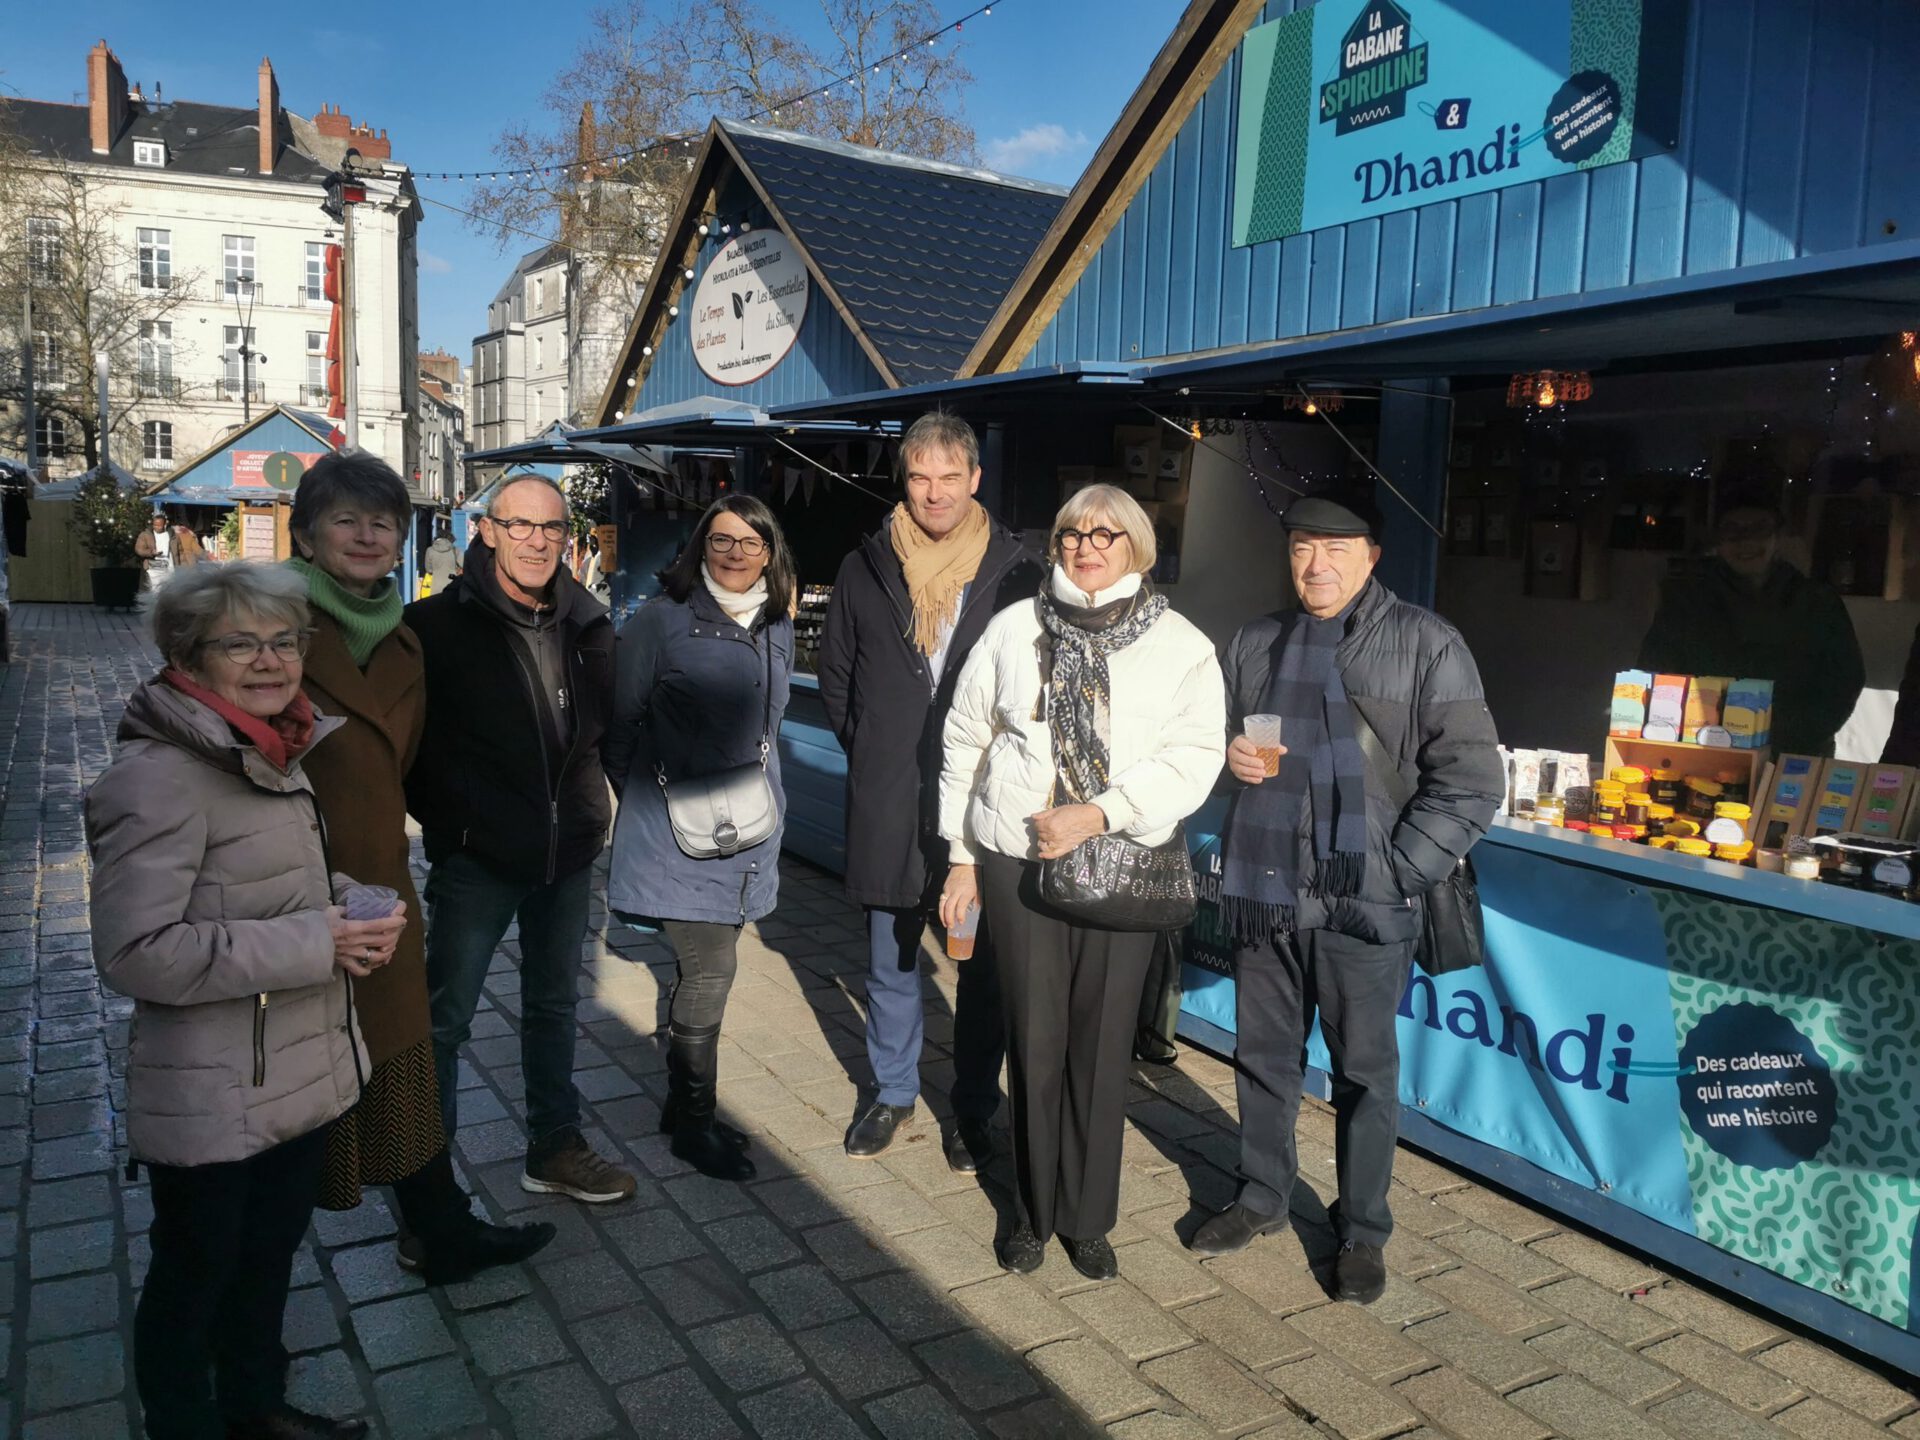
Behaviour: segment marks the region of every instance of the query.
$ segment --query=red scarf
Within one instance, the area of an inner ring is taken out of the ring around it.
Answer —
[[[271,763],[283,773],[312,745],[315,726],[312,706],[303,690],[296,689],[292,701],[277,715],[265,719],[249,715],[225,699],[195,682],[178,669],[170,667],[162,672],[161,678],[174,689],[200,702],[229,724],[240,738],[252,744]]]

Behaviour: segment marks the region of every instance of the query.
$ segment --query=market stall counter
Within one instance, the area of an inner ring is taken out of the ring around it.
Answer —
[[[1474,853],[1486,921],[1487,965],[1435,977],[1415,968],[1400,1007],[1402,1137],[1418,1147],[1910,1372],[1920,1372],[1914,1260],[1920,1200],[1920,906],[1895,898],[1503,817]],[[1181,1030],[1190,1040],[1231,1053],[1234,984],[1206,905],[1189,944]],[[1203,896],[1217,885],[1217,830],[1194,823]],[[1328,1057],[1316,1031],[1308,1055],[1323,1089]]]

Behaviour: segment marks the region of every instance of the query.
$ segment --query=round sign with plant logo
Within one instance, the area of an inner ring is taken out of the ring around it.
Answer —
[[[747,385],[771,372],[794,346],[805,317],[811,288],[808,270],[790,240],[778,230],[764,229],[738,235],[718,250],[697,284],[692,299],[689,339],[698,368],[711,380],[731,386]]]

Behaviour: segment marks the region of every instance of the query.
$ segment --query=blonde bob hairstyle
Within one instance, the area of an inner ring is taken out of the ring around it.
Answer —
[[[1133,562],[1129,573],[1149,574],[1157,563],[1157,543],[1153,524],[1138,502],[1124,490],[1111,484],[1095,484],[1083,488],[1069,497],[1055,516],[1048,539],[1048,558],[1056,564],[1063,560],[1057,534],[1065,528],[1084,532],[1101,526],[1124,532],[1131,543]]]

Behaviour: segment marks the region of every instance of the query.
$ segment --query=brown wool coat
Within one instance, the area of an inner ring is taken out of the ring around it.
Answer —
[[[305,759],[304,766],[324,818],[331,868],[362,883],[393,888],[408,908],[408,923],[391,962],[355,984],[355,999],[365,1040],[376,1067],[431,1037],[422,910],[409,869],[403,778],[418,750],[425,724],[425,683],[419,642],[402,624],[377,647],[364,673],[356,666],[334,621],[316,609],[302,687],[316,708],[346,723]]]

